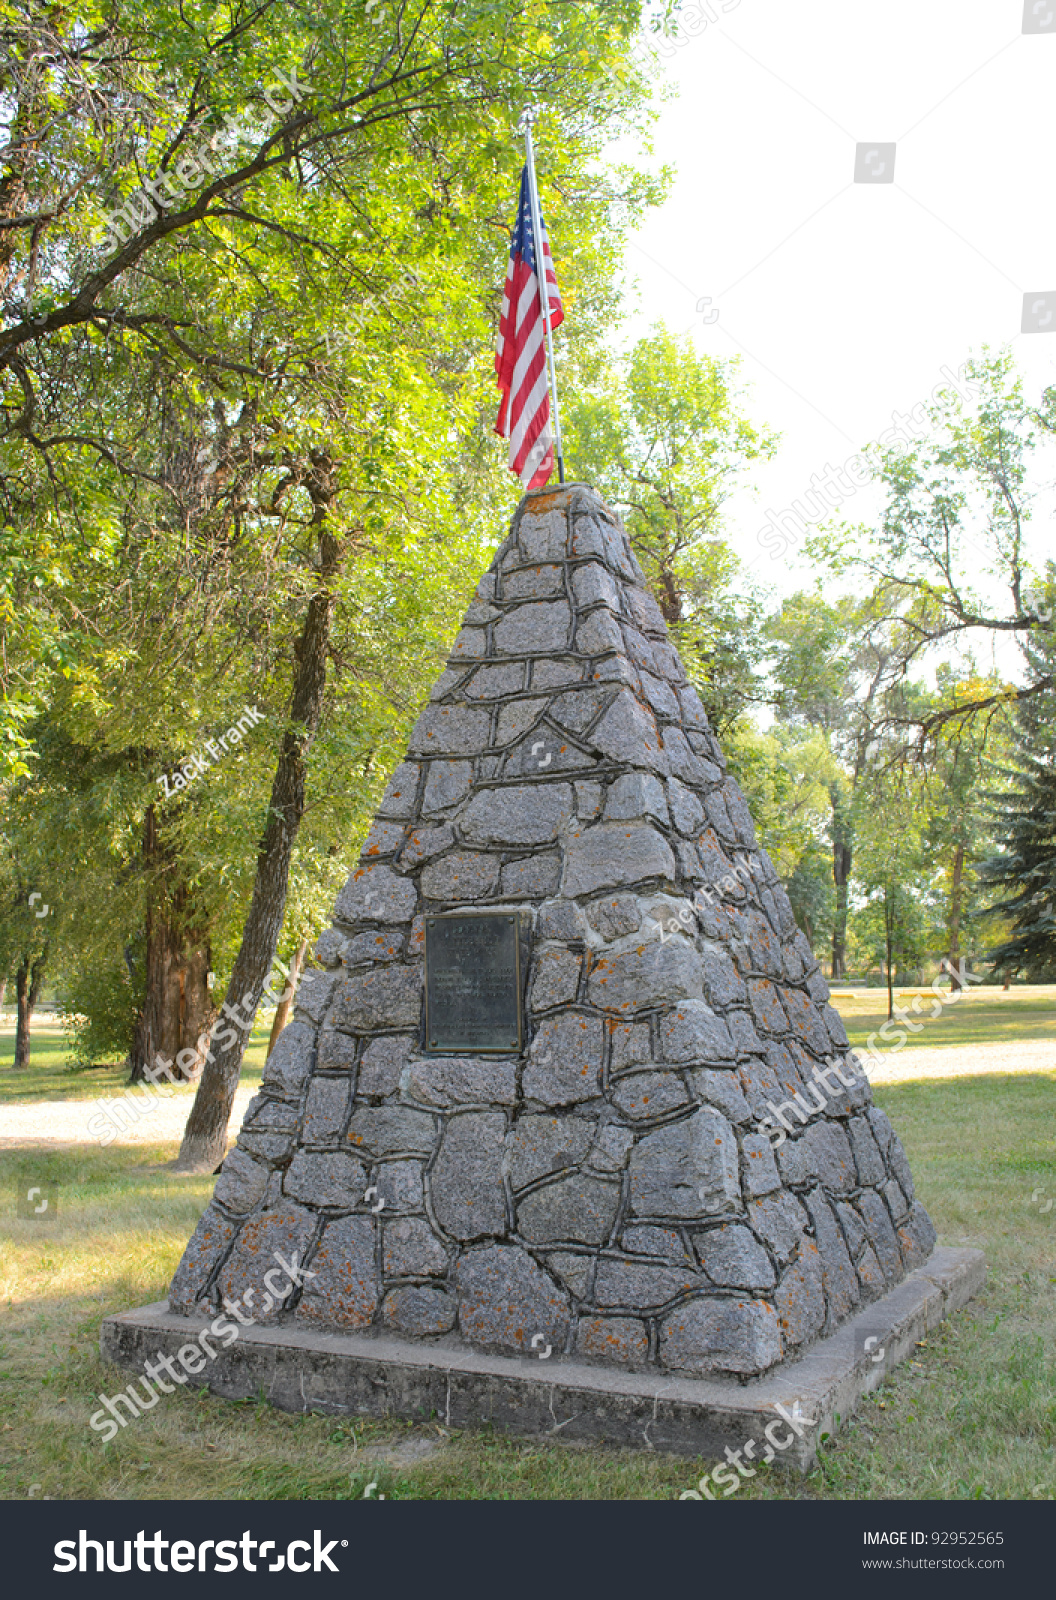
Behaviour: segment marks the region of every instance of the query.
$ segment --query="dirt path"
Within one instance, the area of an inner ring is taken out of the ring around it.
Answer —
[[[918,1079],[936,1079],[999,1073],[1030,1073],[1056,1070],[1056,1040],[1042,1039],[1000,1044],[976,1044],[942,1048],[907,1048],[887,1051],[879,1065],[869,1068],[867,1075],[874,1085]]]
[[[7,1105],[0,1109],[0,1147],[179,1143],[193,1102],[193,1091],[175,1092],[170,1100],[142,1101],[136,1090],[107,1099],[45,1101],[25,1105]],[[236,1092],[229,1131],[233,1139],[241,1126],[245,1109],[256,1090],[254,1086],[242,1085]],[[102,1140],[109,1133],[117,1136]]]
[[[0,1111],[0,1149],[39,1145],[64,1146],[101,1143],[101,1136],[119,1124],[127,1124],[109,1143],[128,1145],[179,1142],[193,1098],[189,1091],[143,1109],[137,1121],[126,1108],[130,1100],[134,1108],[139,1102],[136,1093],[108,1099],[71,1100],[7,1106]],[[936,1079],[995,1073],[1030,1073],[1056,1070],[1056,1040],[1033,1040],[1016,1043],[966,1045],[958,1049],[912,1048],[887,1052],[882,1063],[868,1072],[871,1083],[878,1085],[921,1079]],[[237,1090],[230,1126],[231,1138],[236,1136],[255,1088],[245,1085]]]

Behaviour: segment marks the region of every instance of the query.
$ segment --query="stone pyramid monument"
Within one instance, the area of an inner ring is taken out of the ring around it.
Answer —
[[[888,1119],[872,1104],[823,979],[682,666],[620,523],[585,485],[527,495],[478,592],[316,953],[323,967],[302,984],[295,1019],[284,1031],[170,1290],[169,1311],[191,1317],[232,1302],[250,1308],[256,1322],[315,1332],[365,1330],[445,1347],[566,1357],[663,1373],[758,1375],[802,1351],[927,1259],[936,1238]]]

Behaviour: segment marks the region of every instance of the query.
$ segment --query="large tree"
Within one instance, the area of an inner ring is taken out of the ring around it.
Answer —
[[[542,2],[516,12],[490,3],[391,5],[379,20],[353,4],[236,8],[222,24],[164,6],[114,7],[88,20],[37,7],[10,29],[8,69],[22,131],[8,188],[7,327],[0,339],[7,433],[0,445],[0,488],[17,536],[10,605],[4,611],[7,745],[24,770],[26,717],[41,710],[131,772],[140,785],[137,867],[148,910],[143,956],[146,984],[135,1053],[139,1069],[166,1032],[156,992],[166,972],[197,988],[196,1022],[211,1014],[202,986],[210,961],[231,971],[226,1004],[260,992],[280,934],[295,842],[308,802],[308,762],[343,674],[345,709],[360,713],[351,735],[334,733],[320,788],[330,795],[309,848],[327,882],[334,843],[375,791],[470,576],[484,512],[500,499],[479,430],[487,398],[487,357],[504,263],[504,230],[520,160],[511,125],[526,97],[542,102],[547,155],[541,179],[552,233],[565,239],[562,279],[587,340],[611,313],[605,213],[613,182],[589,176],[607,129],[641,101],[642,81],[633,70],[613,87],[602,69],[623,51],[639,6]],[[210,1166],[220,1159],[242,1042],[208,1064],[182,1157],[185,1165]],[[225,758],[227,785],[177,777],[181,764],[239,718],[244,701],[264,708],[266,729]],[[383,616],[416,610],[421,628],[410,674]],[[631,174],[615,175],[633,206],[647,191]],[[349,771],[363,779],[349,804]]]
[[[1002,787],[990,796],[991,827],[998,849],[980,866],[979,877],[991,900],[986,915],[1005,927],[1005,936],[987,954],[995,972],[1010,977],[1021,973],[1034,982],[1056,980],[1056,699],[1049,694],[1022,698],[1017,705],[1011,733],[1011,761],[996,772],[1003,780]],[[1051,678],[1056,670],[1056,635],[1051,626],[1032,637],[1026,649],[1030,685]],[[1049,602],[1056,596],[1056,585],[1049,584]]]

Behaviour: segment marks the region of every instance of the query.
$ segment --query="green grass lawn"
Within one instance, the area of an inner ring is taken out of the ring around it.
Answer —
[[[72,1065],[72,1054],[68,1039],[57,1024],[35,1021],[31,1031],[30,1066],[16,1073],[13,1069],[14,1051],[14,1024],[7,1020],[0,1025],[0,1104],[89,1099],[120,1096],[128,1082],[127,1069],[117,1064],[80,1070]],[[271,1024],[271,1013],[266,1013],[256,1022],[244,1057],[242,1081],[255,1085],[260,1081]],[[188,1095],[188,1108],[194,1091],[192,1086],[174,1092]]]
[[[1056,985],[1039,985],[1003,991],[999,986],[974,986],[951,1003],[945,990],[943,1010],[936,1016],[930,1016],[937,999],[929,988],[903,988],[895,991],[895,1005],[905,1008],[922,1031],[910,1034],[905,1048],[923,1047],[949,1049],[970,1044],[999,1044],[1034,1039],[1056,1039]],[[836,992],[832,1002],[842,1017],[852,1046],[863,1046],[871,1033],[878,1031],[887,1018],[887,992],[875,989]],[[913,1000],[921,996],[920,1013],[913,1014]],[[877,1040],[878,1049],[884,1050],[884,1040]]]
[[[259,1402],[234,1403],[177,1390],[106,1446],[87,1424],[103,1393],[112,1395],[130,1379],[98,1358],[99,1322],[109,1313],[160,1299],[211,1190],[211,1178],[181,1178],[159,1168],[176,1150],[169,1146],[0,1153],[4,1247],[0,1260],[0,1495],[6,1498],[358,1498],[372,1481],[390,1498],[673,1498],[714,1462],[504,1438],[495,1432],[446,1434],[434,1417],[410,1423],[288,1415]],[[1056,1210],[1040,1209],[1056,1193],[1055,1072],[886,1085],[875,1092],[905,1141],[921,1195],[945,1243],[984,1247],[991,1273],[981,1297],[945,1324],[870,1398],[805,1479],[772,1470],[746,1482],[737,1499],[1056,1498]],[[16,1186],[56,1183],[59,1212],[52,1221],[25,1221],[13,1215]],[[703,1501],[689,1515],[711,1515]]]

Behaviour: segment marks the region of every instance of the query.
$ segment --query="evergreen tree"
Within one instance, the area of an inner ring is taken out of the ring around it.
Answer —
[[[1005,938],[988,955],[995,972],[1011,977],[1021,973],[1032,981],[1056,980],[1056,703],[1050,693],[1018,701],[1012,730],[1013,766],[998,769],[1007,786],[989,797],[998,852],[981,866],[980,878],[998,897],[983,914],[1006,919]],[[1038,630],[1025,648],[1031,684],[1051,676],[1056,665],[1056,635],[1051,624],[1044,631]],[[1051,618],[1052,577],[1050,572],[1049,593]]]

